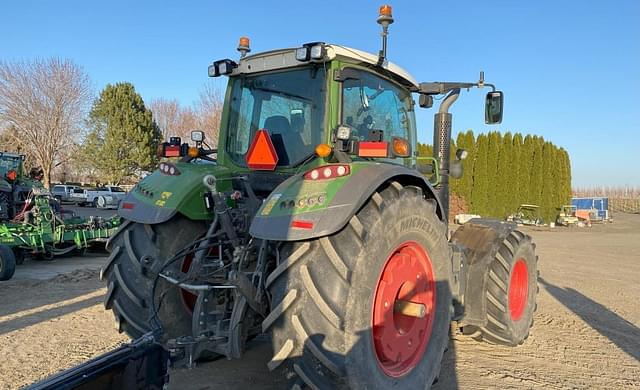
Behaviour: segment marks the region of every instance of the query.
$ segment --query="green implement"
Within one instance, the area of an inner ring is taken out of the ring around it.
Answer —
[[[21,264],[26,254],[47,259],[60,255],[87,248],[92,242],[105,242],[120,227],[120,217],[114,217],[106,220],[98,217],[91,217],[87,219],[73,215],[66,217],[67,213],[56,213],[50,205],[50,198],[45,195],[36,195],[32,201],[32,207],[23,213],[22,221],[6,222],[0,224],[0,248],[8,248],[0,252],[0,280],[7,280],[11,278],[15,269],[15,264]]]

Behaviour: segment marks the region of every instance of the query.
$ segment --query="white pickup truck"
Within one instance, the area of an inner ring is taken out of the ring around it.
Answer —
[[[89,205],[93,207],[106,208],[117,208],[120,200],[124,198],[127,192],[118,186],[106,186],[102,187],[89,189],[85,189],[82,196],[77,196],[81,194],[72,194],[72,198],[81,206]]]

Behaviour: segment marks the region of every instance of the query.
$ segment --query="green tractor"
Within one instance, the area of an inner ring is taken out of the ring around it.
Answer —
[[[34,188],[43,188],[41,182],[32,176],[28,177],[25,176],[23,170],[24,155],[7,152],[0,152],[0,221],[10,220],[14,218],[22,211],[29,196]]]
[[[174,358],[191,366],[197,359],[214,357],[241,358],[249,340],[262,333],[270,334],[274,353],[267,367],[284,372],[294,388],[429,388],[438,376],[452,321],[466,334],[492,343],[517,346],[528,337],[536,305],[537,259],[531,238],[509,222],[475,219],[451,234],[448,228],[449,176],[460,177],[463,150],[450,162],[451,106],[463,89],[488,87],[485,123],[501,123],[503,95],[481,77],[479,82],[420,82],[386,58],[387,27],[393,22],[389,6],[382,6],[378,20],[383,29],[383,49],[376,55],[339,45],[319,42],[251,55],[248,38],[240,39],[240,60],[216,60],[209,68],[210,77],[228,76],[218,149],[208,149],[202,132],[192,132],[193,146],[176,137],[161,145],[158,153],[166,159],[121,201],[118,212],[125,222],[108,244],[111,254],[100,275],[109,284],[104,306],[113,311],[118,329],[137,339],[153,335]],[[421,108],[431,108],[435,96],[442,99],[435,119],[433,159],[416,157],[415,96]]]

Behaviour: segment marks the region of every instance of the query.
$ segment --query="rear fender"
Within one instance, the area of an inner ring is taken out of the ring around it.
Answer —
[[[485,326],[487,322],[486,293],[486,285],[489,267],[501,245],[508,235],[516,229],[516,224],[496,220],[476,218],[470,221],[460,227],[451,237],[451,243],[455,249],[462,252],[462,266],[457,268],[454,263],[454,269],[460,269],[459,278],[460,282],[459,295],[456,300],[458,304],[456,308],[457,319],[460,325]]]
[[[269,240],[284,241],[293,241],[310,239],[329,235],[341,230],[375,192],[394,180],[403,185],[414,185],[422,188],[425,196],[436,200],[438,217],[443,218],[441,204],[433,188],[426,178],[414,170],[398,165],[385,163],[358,162],[351,164],[351,174],[340,178],[325,180],[304,180],[302,174],[294,175],[279,185],[265,201],[252,222],[250,232],[253,237]]]
[[[130,221],[148,224],[156,224],[166,222],[178,212],[193,220],[204,220],[212,218],[204,206],[203,195],[206,189],[202,182],[205,175],[212,174],[218,179],[217,186],[221,192],[231,188],[231,180],[223,180],[228,177],[228,169],[220,166],[188,163],[175,163],[181,174],[173,176],[156,171],[138,183],[121,201],[118,208],[118,215]]]

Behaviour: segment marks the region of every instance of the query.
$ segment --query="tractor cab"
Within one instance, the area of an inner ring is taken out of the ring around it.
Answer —
[[[0,152],[0,177],[6,180],[14,181],[19,177],[17,176],[22,176],[22,167],[25,156],[18,154],[4,152]]]
[[[295,173],[302,165],[317,165],[319,158],[329,162],[347,163],[365,159],[379,158],[391,163],[412,165],[408,159],[415,148],[416,136],[414,103],[411,92],[419,88],[418,83],[405,71],[395,64],[385,63],[383,67],[376,67],[378,56],[339,45],[314,42],[296,48],[276,50],[249,56],[243,56],[238,62],[228,59],[216,61],[209,68],[209,76],[214,77],[229,76],[225,107],[221,125],[223,135],[220,140],[219,149],[224,149],[217,162],[255,170]],[[269,164],[260,163],[265,157],[262,152],[252,153],[260,137],[268,136],[269,147],[263,152],[274,154],[268,160]],[[248,38],[241,38],[241,51],[250,51]]]
[[[14,218],[23,208],[33,188],[42,188],[42,184],[38,181],[25,177],[23,170],[23,164],[25,159],[25,155],[7,152],[0,152],[0,220],[5,220]]]

